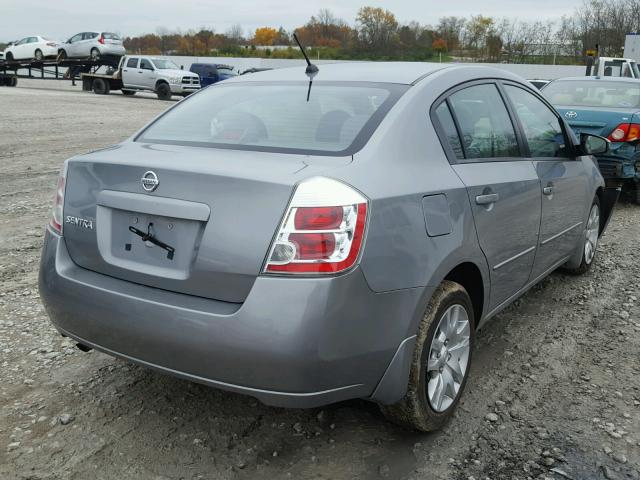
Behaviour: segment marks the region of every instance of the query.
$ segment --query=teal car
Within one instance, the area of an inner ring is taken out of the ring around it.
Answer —
[[[542,89],[542,93],[564,118],[578,137],[582,132],[607,137],[611,143],[609,152],[597,157],[601,172],[609,186],[619,185],[632,196],[636,203],[640,204],[640,80],[627,78],[607,77],[574,77],[555,80]]]

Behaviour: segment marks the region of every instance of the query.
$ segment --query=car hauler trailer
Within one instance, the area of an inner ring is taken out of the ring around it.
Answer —
[[[43,60],[39,61],[35,60],[16,60],[10,61],[4,60],[0,60],[0,86],[16,86],[19,78],[28,78],[46,80],[71,80],[75,85],[75,81],[82,73],[97,72],[102,68],[111,69],[117,67],[120,57],[112,57],[106,56],[96,60],[86,59],[63,59]]]

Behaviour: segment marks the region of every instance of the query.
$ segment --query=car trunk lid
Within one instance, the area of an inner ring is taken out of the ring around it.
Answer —
[[[599,107],[587,107],[555,106],[558,111],[576,134],[586,133],[608,137],[618,125],[634,121],[638,121],[638,115],[634,115],[635,109]]]
[[[71,257],[76,264],[87,269],[125,280],[167,290],[230,302],[243,302],[260,272],[274,234],[280,223],[296,183],[303,179],[349,163],[352,157],[317,157],[207,148],[128,143],[70,160],[68,168],[64,212],[64,238]]]

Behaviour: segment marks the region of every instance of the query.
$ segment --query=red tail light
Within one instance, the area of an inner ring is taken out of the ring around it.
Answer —
[[[56,233],[62,234],[63,228],[63,213],[66,179],[67,164],[65,163],[59,175],[52,213],[52,216],[50,222],[50,226]]]
[[[98,37],[98,42],[101,44],[105,44],[105,40],[103,36],[101,34],[99,38]]]
[[[303,207],[297,209],[295,216],[295,228],[299,230],[317,230],[338,228],[342,222],[344,213],[342,207]]]
[[[360,253],[365,233],[368,203],[365,197],[350,187],[337,181],[325,178],[313,178],[302,183],[298,186],[289,206],[283,223],[272,246],[264,272],[277,273],[307,274],[338,273],[351,268],[356,262]]]
[[[640,139],[640,124],[634,123],[624,123],[619,125],[618,125],[608,137],[611,142],[629,142],[634,141]]]

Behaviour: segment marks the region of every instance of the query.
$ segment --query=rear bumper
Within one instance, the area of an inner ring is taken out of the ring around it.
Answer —
[[[47,230],[40,269],[40,292],[50,319],[60,332],[96,349],[181,377],[223,389],[246,394],[272,405],[294,407],[312,407],[352,398],[369,398],[387,403],[400,399],[406,390],[410,356],[413,348],[411,326],[421,310],[424,289],[406,289],[382,294],[371,292],[359,268],[341,277],[319,279],[258,277],[244,304],[235,304],[168,292],[116,279],[80,268],[70,259],[63,239]]]
[[[44,47],[39,47],[42,52],[44,57],[53,57],[57,56],[58,52],[58,46],[53,47],[51,46],[42,46]]]
[[[124,46],[106,44],[99,47],[101,55],[105,55],[124,56],[126,52],[126,50]]]
[[[597,158],[600,171],[605,181],[616,180],[623,180],[640,179],[640,154],[636,153],[635,148],[630,146],[627,149],[619,148],[614,152],[614,155],[602,156]]]

